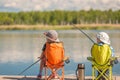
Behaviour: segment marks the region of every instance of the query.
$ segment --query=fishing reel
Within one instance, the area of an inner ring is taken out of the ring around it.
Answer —
[[[62,60],[64,60],[66,64],[70,63],[69,57],[66,57]]]

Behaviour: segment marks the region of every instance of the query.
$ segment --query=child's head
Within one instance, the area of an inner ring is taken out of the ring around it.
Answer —
[[[59,42],[58,35],[58,33],[54,30],[50,30],[44,33],[45,37],[46,35],[47,42]]]
[[[104,43],[110,45],[110,40],[108,34],[104,32],[99,32],[96,37],[97,37],[97,43],[103,42]]]

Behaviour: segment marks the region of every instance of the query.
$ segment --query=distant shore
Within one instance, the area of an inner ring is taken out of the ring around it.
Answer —
[[[116,29],[120,29],[120,24],[78,24],[74,25],[0,25],[0,30],[46,30],[50,29],[61,30],[68,30],[75,29],[75,27],[73,26],[79,27],[81,29],[97,29],[95,30],[104,29],[110,29],[111,30]]]

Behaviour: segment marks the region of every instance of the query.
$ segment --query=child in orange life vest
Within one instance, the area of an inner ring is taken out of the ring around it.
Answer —
[[[49,42],[60,42],[58,38],[58,33],[54,30],[49,30],[49,31],[44,33],[44,34],[46,37],[46,41]],[[46,48],[46,44],[44,44],[44,47],[43,45],[41,56],[39,57],[41,60],[40,65],[40,69],[39,73],[37,77],[40,79],[41,79],[42,75],[42,71],[45,64],[45,57],[44,52]]]

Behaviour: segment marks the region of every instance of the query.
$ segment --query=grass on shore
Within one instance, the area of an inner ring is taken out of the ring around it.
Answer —
[[[61,30],[66,29],[64,30],[69,29],[71,29],[71,26],[65,26],[67,25],[62,26],[58,25],[53,26],[49,25],[0,25],[0,30],[46,30],[50,29]]]
[[[81,29],[93,29],[98,30],[107,29],[111,30],[116,29],[120,29],[120,24],[79,24],[75,25],[53,25],[55,26],[49,25],[0,25],[0,30],[46,30],[50,29],[61,30],[68,30],[75,29],[75,26]]]

